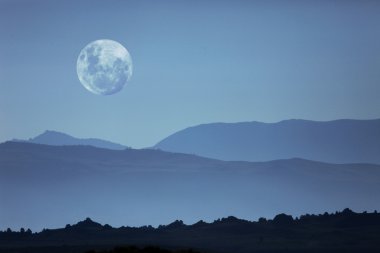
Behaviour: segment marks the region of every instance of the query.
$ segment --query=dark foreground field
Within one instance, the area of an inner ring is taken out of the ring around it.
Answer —
[[[380,214],[374,213],[356,213],[346,208],[344,211],[333,214],[311,215],[304,215],[299,218],[294,219],[290,216],[283,214],[279,214],[272,220],[261,219],[256,222],[247,221],[232,217],[225,218],[209,223],[201,221],[192,225],[186,225],[181,221],[176,221],[170,224],[156,228],[149,226],[136,228],[130,227],[114,228],[108,225],[102,225],[93,221],[89,218],[74,225],[69,225],[61,229],[46,229],[38,233],[33,233],[26,229],[18,232],[6,231],[0,232],[0,253],[42,253],[46,252],[65,253],[104,252],[117,253],[182,252],[232,252],[236,253],[261,252],[360,252],[380,252]],[[136,247],[126,246],[124,245],[135,245]],[[125,248],[114,248],[122,246]]]

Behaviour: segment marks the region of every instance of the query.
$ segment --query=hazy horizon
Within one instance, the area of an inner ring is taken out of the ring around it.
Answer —
[[[299,119],[294,118],[290,119],[286,119],[278,121],[268,122],[258,121],[254,120],[250,121],[226,122],[214,122],[202,123],[195,125],[188,126],[184,128],[176,130],[168,135],[161,138],[156,142],[150,145],[142,147],[137,147],[131,146],[127,143],[122,143],[117,140],[102,139],[102,138],[95,136],[77,136],[67,132],[61,131],[54,129],[46,129],[40,132],[35,135],[24,138],[13,137],[0,142],[1,143],[14,140],[27,140],[32,139],[47,132],[54,132],[66,134],[72,137],[80,139],[98,139],[106,141],[109,141],[114,143],[123,145],[127,147],[138,149],[150,148],[152,147],[160,141],[173,134],[179,131],[198,126],[202,125],[215,124],[227,124],[248,123],[255,122],[267,124],[274,124],[286,121],[297,120],[316,122],[327,122],[334,121],[349,120],[370,121],[375,120],[379,120],[380,118],[360,119],[350,119],[346,118],[330,120],[319,120]]]

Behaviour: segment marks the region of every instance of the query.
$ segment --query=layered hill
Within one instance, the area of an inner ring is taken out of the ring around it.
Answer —
[[[275,123],[248,122],[240,123],[216,123],[200,125],[184,129],[169,136],[158,143],[154,147],[165,151],[186,153],[224,160],[265,161],[298,157],[311,160],[333,163],[373,163],[380,164],[380,119],[374,120],[339,120],[322,122],[302,120],[288,120]]]
[[[85,145],[108,149],[117,150],[122,150],[128,148],[128,147],[115,143],[105,140],[94,138],[77,138],[67,134],[60,132],[48,130],[35,137],[28,140],[15,140],[13,141],[22,142],[50,145],[56,146],[73,145]]]
[[[252,220],[261,217],[272,217],[278,213],[284,212],[294,215],[340,210],[347,207],[356,211],[380,209],[380,166],[368,164],[330,164],[298,159],[279,160],[268,162],[228,162],[191,155],[165,152],[158,150],[112,150],[86,146],[55,146],[27,143],[7,142],[0,145],[0,229],[27,227],[37,230],[47,227],[54,228],[89,216],[104,223],[115,225],[127,224],[134,226],[149,224],[155,225],[164,224],[176,219],[181,219],[188,223],[202,219],[209,221],[219,217],[233,215]]]

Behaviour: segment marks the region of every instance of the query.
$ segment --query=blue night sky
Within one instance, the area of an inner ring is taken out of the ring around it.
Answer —
[[[142,0],[126,1],[42,1],[0,0],[0,142],[14,138],[30,138],[48,129],[60,131],[79,137],[93,137],[102,138],[138,148],[152,146],[166,136],[186,127],[203,123],[253,121],[273,122],[293,118],[316,120],[328,120],[344,118],[363,119],[380,118],[380,1],[333,1],[283,1],[216,1],[208,0],[168,1]],[[110,96],[101,96],[90,93],[80,84],[76,72],[77,57],[82,48],[90,42],[98,39],[111,39],[119,42],[126,47],[132,56],[134,72],[130,81],[121,92]]]

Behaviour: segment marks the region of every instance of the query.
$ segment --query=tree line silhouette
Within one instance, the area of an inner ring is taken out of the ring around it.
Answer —
[[[278,214],[272,219],[261,218],[256,221],[249,221],[230,216],[226,218],[218,219],[210,223],[200,221],[191,225],[185,225],[182,220],[177,220],[170,224],[159,226],[155,228],[151,226],[114,228],[107,224],[102,225],[88,218],[73,225],[68,225],[64,228],[58,229],[45,229],[40,232],[33,233],[30,229],[21,229],[17,232],[9,229],[0,232],[0,253],[25,252],[37,253],[50,252],[64,253],[68,252],[81,253],[90,250],[103,253],[126,252],[148,252],[154,248],[146,248],[147,245],[155,245],[160,247],[158,252],[191,248],[201,252],[233,252],[237,253],[258,252],[311,252],[319,251],[328,252],[380,252],[380,215],[377,211],[370,213],[366,212],[357,213],[347,208],[340,212],[319,214],[306,214],[294,218],[290,215],[284,214]],[[117,245],[137,245],[138,247],[111,248]]]

